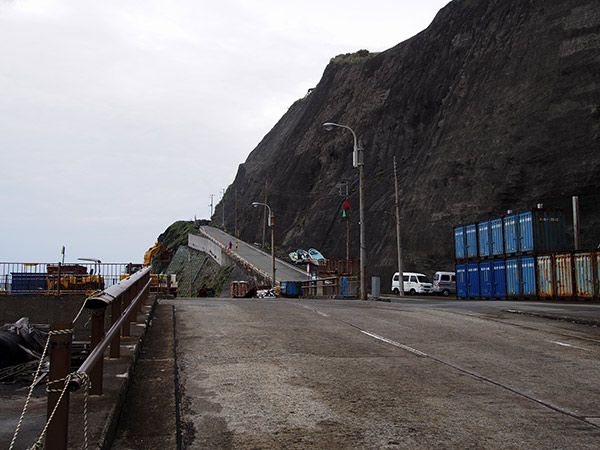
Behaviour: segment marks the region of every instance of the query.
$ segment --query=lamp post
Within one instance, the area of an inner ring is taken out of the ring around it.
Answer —
[[[364,173],[363,150],[357,138],[356,134],[350,127],[331,122],[327,122],[322,125],[329,131],[333,129],[333,127],[345,128],[351,132],[354,140],[353,151],[353,166],[359,169],[359,209],[360,231],[360,296],[361,300],[367,300],[366,283],[366,247],[364,233]]]
[[[276,285],[276,273],[275,264],[274,241],[274,216],[271,209],[268,204],[259,202],[253,202],[252,205],[254,207],[260,206],[264,206],[268,208],[269,213],[268,220],[268,225],[271,229],[271,246],[272,268],[272,288],[274,289]]]

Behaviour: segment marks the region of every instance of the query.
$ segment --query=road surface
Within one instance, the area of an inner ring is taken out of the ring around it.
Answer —
[[[600,440],[600,390],[597,379],[600,368],[600,328],[533,316],[536,304],[528,304],[527,314],[517,314],[521,303],[514,303],[512,313],[503,307],[470,308],[482,302],[429,301],[410,298],[390,303],[349,300],[243,300],[187,299],[161,300],[159,311],[172,321],[176,342],[181,448],[242,449],[303,449],[332,448],[349,449],[492,448],[515,449],[598,448]],[[156,374],[152,380],[160,387],[146,386],[146,392],[169,392],[170,374],[163,381]],[[553,306],[539,304],[539,308],[566,315],[575,310],[566,305]],[[580,308],[599,319],[598,308]],[[129,443],[116,448],[142,448]],[[169,416],[174,408],[164,408],[164,415]],[[140,410],[136,411],[137,420],[143,421]],[[154,418],[153,424],[168,423]]]

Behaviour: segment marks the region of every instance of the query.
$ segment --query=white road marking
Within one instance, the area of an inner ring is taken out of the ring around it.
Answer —
[[[387,343],[402,349],[410,352],[419,356],[425,357],[429,356],[427,354],[411,347],[405,345],[379,335],[363,330],[361,332],[369,336]]]
[[[384,337],[361,329],[351,324],[347,323],[347,324],[359,329],[359,331],[371,337],[394,346],[402,349],[412,353],[418,356],[426,357],[430,356],[425,353],[413,348],[408,346]],[[313,308],[309,307],[305,305],[299,305],[302,307],[311,311],[315,312],[322,317],[331,318],[331,316],[325,313]]]
[[[572,347],[572,345],[570,344],[557,341],[551,341],[549,342],[553,343],[563,346],[568,347]]]
[[[582,350],[589,351],[589,349],[588,349],[570,344],[558,341],[550,341],[548,342],[552,343],[565,347],[573,348]]]

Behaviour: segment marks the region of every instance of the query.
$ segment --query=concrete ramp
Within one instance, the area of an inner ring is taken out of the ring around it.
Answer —
[[[193,235],[188,235],[188,246],[208,254],[221,265],[239,264],[247,270],[266,281],[270,281],[272,277],[272,258],[270,254],[255,246],[240,240],[216,228],[206,226],[199,229],[201,236]],[[276,258],[275,264],[277,281],[306,281],[308,277],[305,271],[286,262]]]

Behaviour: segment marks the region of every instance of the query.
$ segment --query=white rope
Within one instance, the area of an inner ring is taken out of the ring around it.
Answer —
[[[84,395],[84,449],[87,450],[88,448],[88,406],[89,392],[91,388],[91,381],[87,373],[83,373],[79,375],[81,375],[83,386],[85,390]]]
[[[19,432],[21,427],[36,383],[35,383],[37,379],[47,351],[49,346],[50,339],[52,335],[73,334],[74,329],[67,329],[61,330],[50,331],[41,356],[40,361],[37,368],[25,402],[20,418],[16,428],[10,445],[9,450],[12,450],[16,441]]]
[[[45,425],[36,442],[31,446],[29,450],[39,449],[43,448],[43,439],[52,420],[61,402],[68,387],[69,382],[72,378],[72,374],[70,374],[65,377],[59,380],[53,380],[47,384],[54,383],[60,381],[65,381],[64,385],[62,390],[48,390],[48,392],[61,392],[61,393],[52,412]]]

